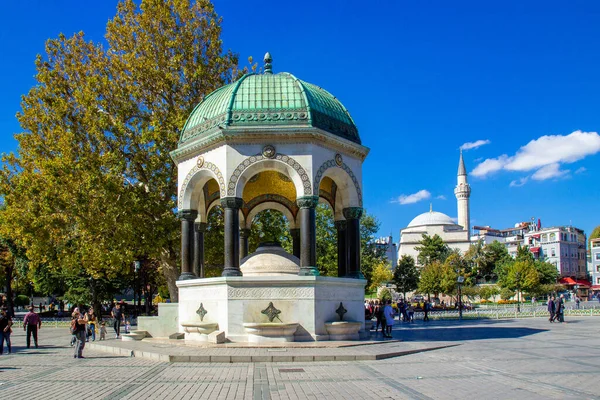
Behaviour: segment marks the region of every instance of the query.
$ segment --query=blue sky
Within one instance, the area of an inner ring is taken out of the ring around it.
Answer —
[[[541,219],[544,226],[573,224],[589,233],[600,221],[598,208],[600,165],[600,77],[600,29],[600,2],[591,1],[359,1],[247,2],[215,0],[216,11],[223,17],[223,46],[239,53],[242,66],[249,55],[259,62],[266,51],[272,52],[274,72],[286,71],[329,90],[348,108],[358,127],[364,145],[372,148],[363,168],[364,206],[381,221],[381,235],[393,232],[394,240],[413,217],[428,210],[431,201],[434,209],[456,218],[456,202],[453,195],[460,146],[485,140],[489,143],[464,151],[472,191],[471,200],[472,224],[504,228],[533,217]],[[99,2],[30,0],[26,2],[7,2],[1,6],[0,41],[2,92],[0,99],[0,151],[9,152],[17,148],[13,135],[20,130],[14,115],[20,108],[20,98],[33,84],[35,54],[43,52],[45,39],[84,30],[88,39],[102,41],[106,21],[115,14],[116,0]]]

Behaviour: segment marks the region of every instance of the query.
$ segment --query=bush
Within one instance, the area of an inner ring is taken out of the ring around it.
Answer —
[[[29,304],[30,300],[28,296],[22,295],[17,295],[14,300],[14,305],[16,306],[23,307]]]
[[[500,296],[502,300],[507,300],[514,296],[515,292],[511,290],[506,288],[503,288],[500,292]]]
[[[515,300],[508,300],[502,299],[498,301],[498,304],[515,304],[518,302]]]
[[[390,300],[392,299],[392,295],[389,289],[387,288],[382,288],[380,291],[379,289],[378,298],[384,301]]]

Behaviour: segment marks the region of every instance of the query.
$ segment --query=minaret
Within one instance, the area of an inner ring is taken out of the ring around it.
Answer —
[[[462,151],[461,149],[457,178],[457,185],[454,191],[457,200],[458,214],[458,224],[462,226],[470,234],[470,210],[469,201],[471,190],[470,186],[467,181],[467,174],[463,158]]]

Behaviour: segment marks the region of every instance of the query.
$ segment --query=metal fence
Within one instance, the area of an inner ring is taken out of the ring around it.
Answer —
[[[71,322],[71,318],[42,318],[42,327],[69,328]],[[13,327],[23,328],[23,317],[12,317]],[[104,318],[103,320],[107,326],[112,326],[115,319],[109,318]],[[137,326],[137,316],[127,320],[129,320],[132,326]]]
[[[542,317],[549,318],[549,313],[545,306],[535,307],[521,307],[519,311],[513,304],[511,308],[480,309],[470,310],[464,310],[462,314],[462,319],[502,319],[525,318]],[[566,308],[564,316],[600,316],[600,308],[590,308],[584,309]],[[430,311],[428,314],[430,320],[459,319],[459,314],[458,310],[448,310],[446,311]],[[413,315],[415,319],[423,319],[424,316],[423,312],[417,312]]]

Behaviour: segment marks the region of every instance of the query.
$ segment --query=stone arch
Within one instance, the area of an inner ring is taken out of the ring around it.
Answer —
[[[328,176],[335,181],[339,189],[343,194],[345,198],[342,207],[348,207],[355,206],[362,207],[363,205],[361,189],[358,180],[350,168],[343,161],[339,166],[335,159],[331,159],[324,162],[317,171],[315,175],[313,192],[318,193],[322,178]],[[336,209],[338,208],[338,204],[336,204]]]
[[[313,194],[309,176],[301,165],[293,158],[277,152],[273,158],[266,157],[259,153],[259,154],[249,157],[242,161],[233,172],[229,180],[227,188],[227,196],[233,196],[241,198],[244,186],[248,179],[260,172],[266,170],[273,170],[284,173],[292,180],[296,189],[297,196],[309,196]]]
[[[225,197],[225,184],[223,175],[215,164],[207,162],[200,166],[197,164],[189,171],[180,188],[178,199],[178,209],[197,209],[199,213],[200,221],[205,222],[207,216],[205,200],[202,195],[204,186],[210,179],[215,179],[219,186],[220,197]]]
[[[251,229],[252,222],[255,216],[262,211],[270,209],[279,211],[285,216],[288,221],[290,230],[296,228],[296,223],[295,218],[291,210],[282,204],[277,202],[269,202],[271,201],[261,203],[252,208],[246,217],[244,228]]]

